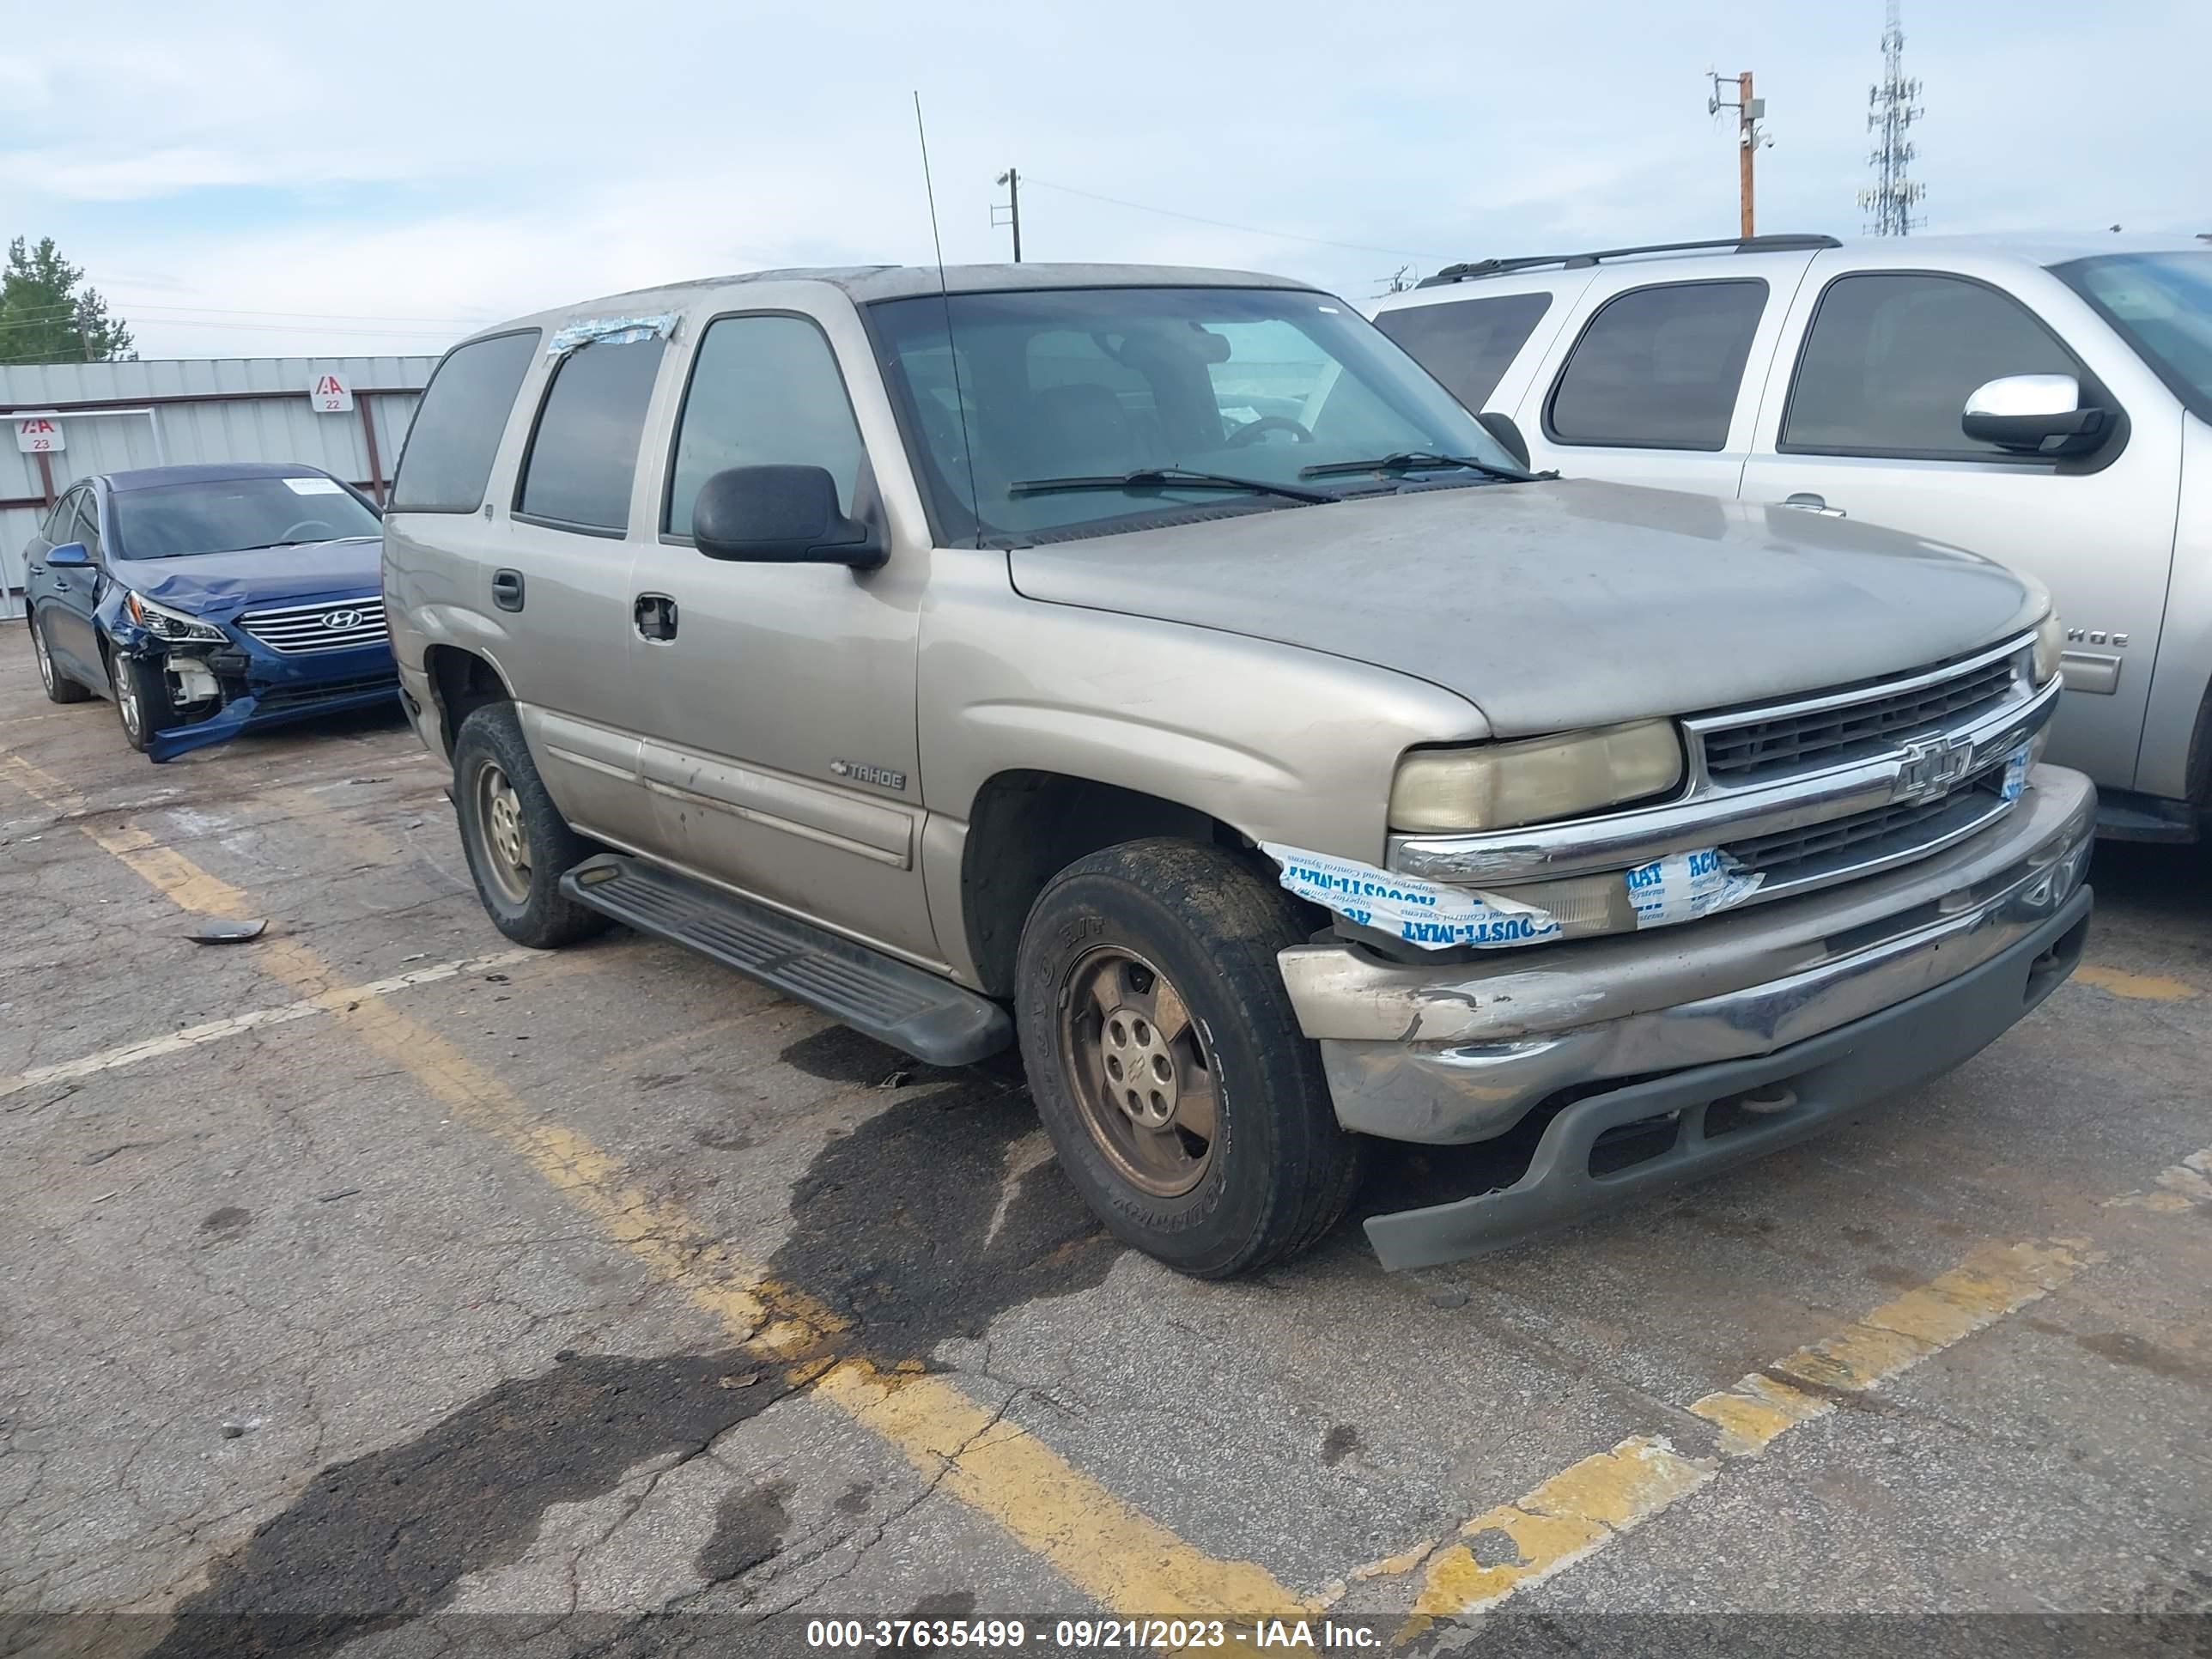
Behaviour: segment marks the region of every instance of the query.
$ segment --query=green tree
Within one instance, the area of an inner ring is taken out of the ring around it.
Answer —
[[[83,285],[84,270],[60,258],[52,238],[42,238],[33,248],[20,235],[9,242],[5,269],[0,270],[0,364],[125,360],[136,357],[132,337],[122,319],[109,317],[106,303],[96,290]]]

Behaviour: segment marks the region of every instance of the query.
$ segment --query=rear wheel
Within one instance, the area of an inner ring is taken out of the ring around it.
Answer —
[[[610,920],[562,894],[559,884],[563,873],[599,848],[568,827],[542,783],[512,704],[504,702],[480,707],[466,717],[455,740],[453,799],[465,850],[481,902],[501,931],[517,943],[540,949],[557,948],[604,931]]]
[[[1309,932],[1294,900],[1230,852],[1178,840],[1128,842],[1081,860],[1053,879],[1031,910],[1019,948],[1018,1012],[1024,1057],[1040,1113],[1070,1180],[1118,1237],[1185,1273],[1214,1278],[1246,1272],[1308,1245],[1340,1218],[1358,1181],[1362,1142],[1338,1127],[1316,1044],[1300,1033],[1275,957]]]
[[[29,624],[35,659],[45,693],[51,702],[59,704],[76,703],[87,700],[91,694],[88,688],[63,673],[52,660],[46,635],[45,626],[34,609],[30,617]]]

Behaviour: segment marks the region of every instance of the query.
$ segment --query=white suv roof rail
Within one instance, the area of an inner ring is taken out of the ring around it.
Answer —
[[[1632,246],[1574,253],[1489,259],[1447,266],[1415,284],[1419,288],[1441,286],[1504,273],[1555,264],[1570,269],[1590,266],[1605,260],[1634,256],[1693,252],[1767,252],[1830,249],[1842,246],[1837,238],[1821,234],[1782,234]]]

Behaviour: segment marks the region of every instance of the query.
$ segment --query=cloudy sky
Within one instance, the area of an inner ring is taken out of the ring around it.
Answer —
[[[492,5],[459,0],[249,6],[112,0],[90,13],[0,0],[0,234],[53,235],[131,322],[143,356],[429,350],[484,320],[659,280],[785,264],[927,261],[932,251],[909,93],[923,94],[947,259],[1004,258],[1006,234],[989,225],[996,173],[1020,167],[1028,258],[1164,260],[1279,270],[1363,297],[1401,264],[1425,270],[1456,258],[1731,234],[1736,222],[1733,133],[1706,113],[1705,70],[1753,70],[1776,143],[1760,155],[1760,228],[1856,232],[1868,83],[1879,75],[1881,0],[1593,0],[1538,6],[1287,0],[986,3],[975,0]],[[2212,105],[2203,94],[2212,15],[2204,0],[2090,0],[2031,8],[1973,0],[1905,0],[1906,66],[1926,82],[1918,164],[1930,232],[2044,228],[2212,231]]]

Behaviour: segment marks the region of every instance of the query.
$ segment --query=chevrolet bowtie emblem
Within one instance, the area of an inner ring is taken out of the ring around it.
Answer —
[[[1944,795],[1969,772],[1974,754],[1974,743],[1969,736],[1955,736],[1908,740],[1893,787],[1893,799],[1911,801]]]

